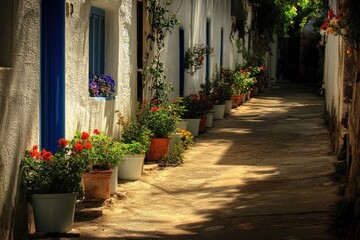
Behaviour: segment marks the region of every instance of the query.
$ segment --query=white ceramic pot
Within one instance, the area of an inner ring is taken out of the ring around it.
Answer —
[[[209,113],[205,116],[207,116],[206,123],[206,125],[204,126],[208,127],[212,127],[213,125],[213,123],[214,113]]]
[[[223,105],[214,105],[214,114],[213,119],[222,119],[224,118],[225,108],[225,104],[221,104]]]
[[[189,123],[185,120],[183,120],[179,122],[176,127],[184,130],[187,130],[188,124]]]
[[[199,132],[200,123],[201,119],[186,119],[186,120],[188,123],[188,128],[187,130],[191,132],[193,136],[198,136]]]
[[[63,194],[33,194],[31,198],[33,208],[35,224],[36,232],[49,233],[66,233],[72,229],[75,211],[75,207],[76,199],[78,193],[65,193]]]
[[[117,192],[118,178],[118,167],[116,167],[110,170],[112,170],[112,173],[110,181],[110,194],[113,194]]]
[[[225,114],[229,114],[227,115],[231,114],[232,104],[232,100],[226,100],[225,103]]]
[[[118,177],[119,179],[130,180],[138,180],[141,176],[142,173],[145,156],[145,154],[139,154],[137,155],[126,155],[124,156],[124,160],[118,167]]]
[[[169,150],[170,152],[172,148],[179,142],[181,137],[182,137],[182,133],[173,133],[175,134],[171,134],[170,138],[171,136],[171,138],[169,146]]]

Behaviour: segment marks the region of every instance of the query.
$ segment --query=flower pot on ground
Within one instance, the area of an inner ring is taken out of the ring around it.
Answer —
[[[242,105],[243,103],[244,94],[242,93],[237,96],[239,96],[238,101],[238,106]]]
[[[238,107],[239,99],[239,94],[234,94],[235,95],[232,95],[231,99],[232,101],[232,105],[231,103],[232,108],[237,108]]]
[[[112,172],[110,180],[110,194],[115,194],[117,192],[118,180],[118,168],[117,166],[111,169]]]
[[[139,179],[142,173],[143,166],[145,157],[145,153],[149,148],[147,144],[147,142],[145,146],[139,142],[134,141],[131,143],[123,144],[124,151],[125,155],[124,156],[124,160],[118,167],[118,177],[119,179],[130,180],[135,180]]]
[[[181,129],[187,130],[188,124],[189,123],[185,120],[181,120],[181,122],[180,120],[176,126],[176,128],[180,128]]]
[[[225,114],[230,115],[231,114],[232,104],[232,100],[226,100],[225,103]]]
[[[171,151],[175,145],[179,142],[182,135],[181,133],[176,132],[172,134],[171,133],[170,138],[171,138],[169,146],[169,151]]]
[[[214,119],[222,119],[224,118],[225,110],[225,104],[220,104],[222,105],[214,105]]]
[[[31,202],[33,209],[34,214],[35,226],[37,232],[48,233],[66,233],[72,229],[74,217],[76,200],[78,193],[64,193],[60,194],[33,194],[31,197]]]
[[[206,121],[207,117],[205,116],[201,116],[200,118],[199,129],[199,133],[204,133],[206,130]]]
[[[141,176],[143,170],[143,166],[145,157],[145,154],[137,154],[135,155],[125,155],[124,157],[124,161],[119,165],[118,172],[118,177],[119,179],[128,180],[138,180]]]
[[[58,139],[59,147],[57,151],[54,155],[50,152],[44,149],[39,153],[38,146],[34,146],[31,150],[27,150],[24,157],[21,162],[22,185],[25,189],[26,197],[28,201],[32,203],[35,221],[36,232],[59,232],[63,233],[71,230],[73,221],[76,198],[82,199],[83,195],[81,180],[83,174],[88,164],[87,156],[91,149],[91,144],[74,140],[70,141],[63,139]],[[61,207],[57,200],[60,198]]]
[[[156,162],[161,160],[165,157],[169,150],[169,144],[171,139],[169,138],[151,138],[151,142],[150,147],[146,154],[146,160],[149,161],[154,161]]]
[[[215,113],[211,112],[207,114],[207,117],[205,126],[209,128],[211,128],[213,125],[214,114]]]
[[[195,118],[193,119],[187,119],[188,123],[188,130],[193,136],[197,136],[199,135],[199,131],[200,123],[201,119],[199,118]]]
[[[89,160],[89,171],[84,174],[85,200],[104,200],[110,197],[111,181],[112,172],[111,169],[115,169],[123,160],[123,153],[122,143],[116,141],[110,137],[107,136],[95,129],[93,136],[87,135],[82,134],[81,138],[87,141],[91,142],[92,146],[91,150],[87,156]],[[117,178],[115,175],[112,179],[114,180],[113,187],[117,186]],[[118,171],[114,171],[114,175]]]
[[[112,171],[110,170],[94,170],[94,171],[86,173],[84,173],[84,178],[85,196],[85,200],[91,201],[92,200],[105,200],[109,198],[110,198],[110,181],[112,173]]]

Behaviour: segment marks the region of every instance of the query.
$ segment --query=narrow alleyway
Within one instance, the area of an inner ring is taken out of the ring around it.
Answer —
[[[329,176],[333,171],[332,162],[336,159],[330,153],[330,146],[327,130],[322,118],[324,107],[323,100],[312,93],[310,88],[283,82],[275,85],[268,93],[262,94],[237,109],[233,109],[231,117],[215,122],[215,127],[200,136],[193,147],[186,152],[186,160],[182,166],[146,172],[138,182],[120,182],[118,190],[127,193],[127,197],[104,209],[102,217],[84,221],[78,219],[73,227],[81,233],[80,239],[150,239],[154,238],[177,239],[232,239],[291,240],[320,239],[327,240],[336,239],[331,229],[334,206],[338,198],[338,188]]]

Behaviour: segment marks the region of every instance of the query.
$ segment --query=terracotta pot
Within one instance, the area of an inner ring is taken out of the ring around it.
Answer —
[[[112,173],[112,171],[110,170],[97,170],[92,172],[86,173],[83,175],[85,191],[85,200],[104,200],[110,198],[110,181]]]
[[[237,95],[232,95],[231,99],[232,101],[232,108],[237,108],[238,107],[238,103],[239,95],[235,94]]]
[[[244,94],[239,94],[238,97],[238,106],[242,105],[243,104],[243,100]]]
[[[147,151],[146,156],[146,160],[149,161],[159,161],[164,158],[167,154],[169,150],[169,144],[171,139],[169,138],[152,138],[151,140],[150,149]]]
[[[199,133],[204,133],[206,130],[206,122],[207,116],[201,116],[200,119],[199,129]]]

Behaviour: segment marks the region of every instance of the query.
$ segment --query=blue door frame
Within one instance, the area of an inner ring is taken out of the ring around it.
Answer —
[[[56,151],[58,143],[57,142],[59,138],[63,138],[65,135],[65,0],[41,0],[41,42],[40,46],[41,52],[40,62],[41,60],[40,87],[40,141],[41,147],[53,152]]]

